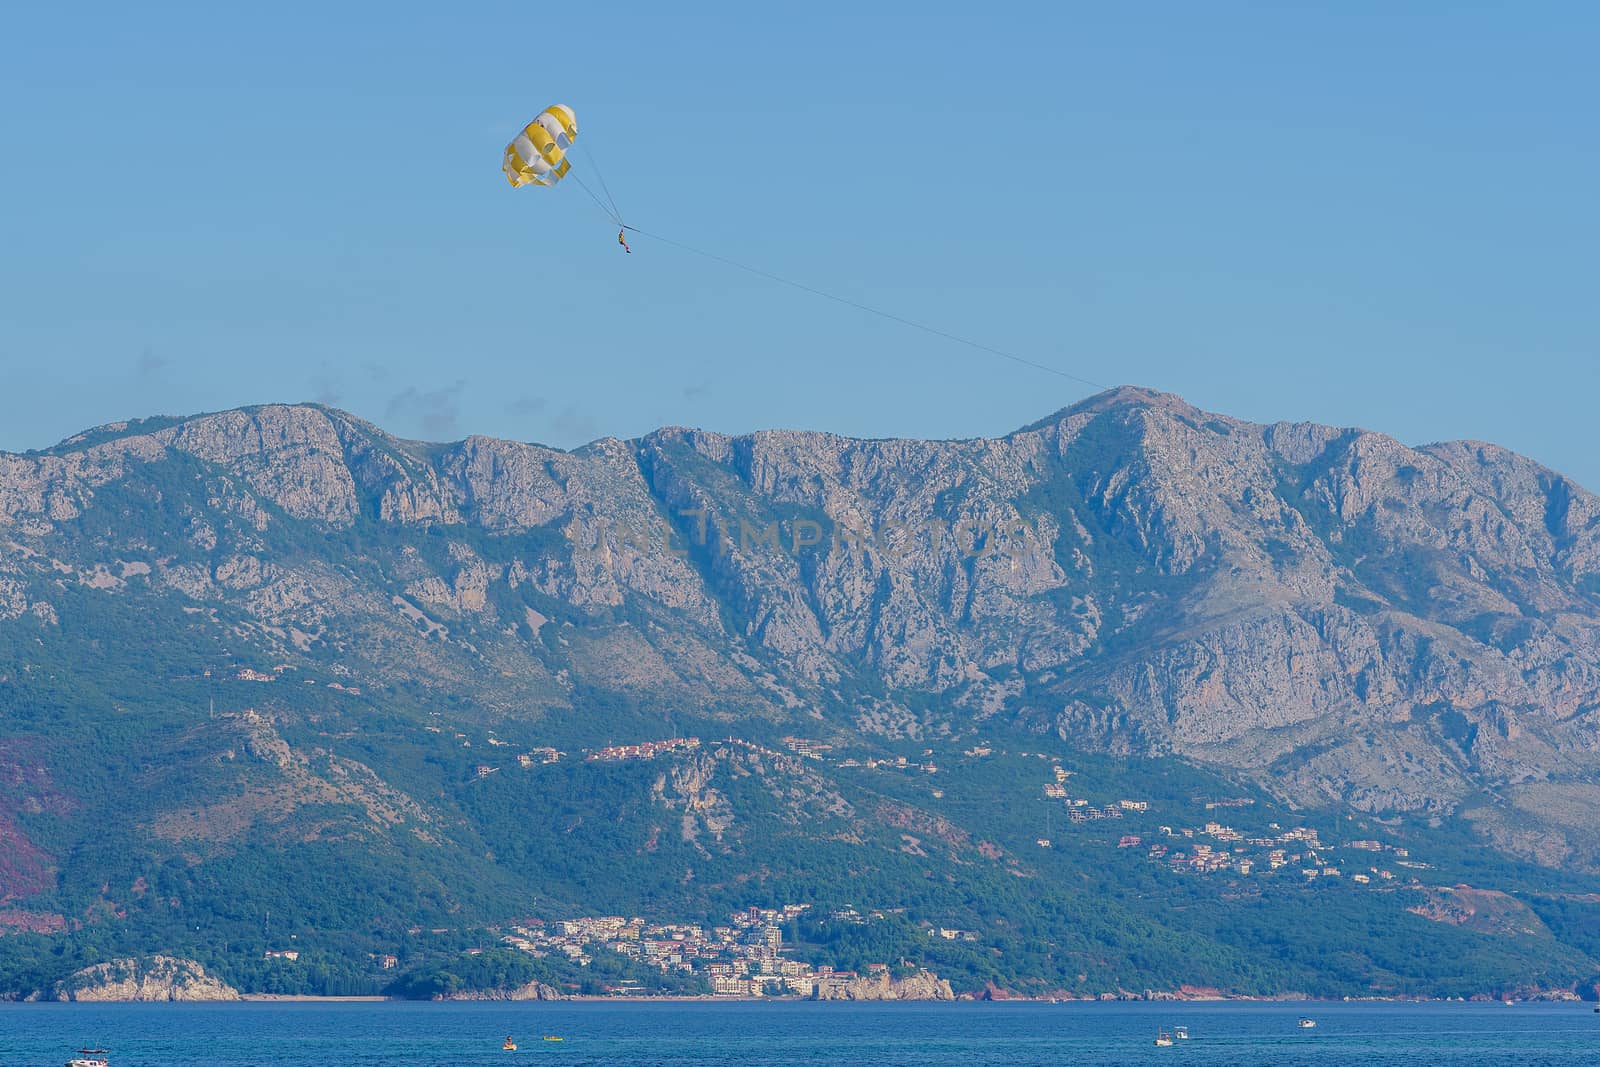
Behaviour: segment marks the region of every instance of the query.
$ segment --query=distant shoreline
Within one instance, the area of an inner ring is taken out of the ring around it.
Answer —
[[[305,1002],[382,1002],[405,999],[378,995],[326,996],[320,995],[250,993],[240,993],[238,1000],[246,1002],[269,1002],[282,1003]]]
[[[801,996],[637,995],[573,995],[554,1000],[423,999],[377,995],[330,996],[312,995],[251,993],[239,995],[238,1000],[197,1000],[176,1002],[194,1004],[258,1003],[263,1004],[382,1003],[464,1003],[510,1005],[551,1005],[571,1003],[664,1003],[681,1004],[760,1003],[895,1004],[1052,1004],[1063,1007],[1142,1004],[1176,1006],[1231,1004],[1326,1006],[1365,1004],[1459,1004],[1523,1006],[1536,1005],[1579,1005],[1592,1010],[1595,1003],[1559,997],[1516,999],[1508,1002],[1485,996],[1467,998],[1379,996],[1314,998],[1285,996],[1240,996],[1102,1000],[1095,998],[988,998],[958,995],[953,1001],[930,999],[879,1000],[817,999]],[[73,1003],[92,1004],[174,1003],[151,1001],[85,1001]],[[31,1002],[0,998],[0,1004]]]
[[[841,1004],[862,1003],[946,1004],[967,1003],[1086,1005],[1129,1004],[1230,1004],[1325,1005],[1367,1003],[1425,1004],[1431,1003],[1526,1004],[1586,1003],[1579,998],[1551,997],[1528,998],[1505,1001],[1484,995],[1466,998],[1408,996],[1312,997],[1295,994],[1270,995],[1141,997],[1106,999],[1087,997],[984,997],[958,994],[954,1000],[908,998],[904,999],[819,999],[798,995],[772,996],[734,996],[707,994],[614,995],[574,994],[550,1000],[497,1000],[470,998],[411,998],[376,995],[358,996],[328,996],[252,993],[239,995],[240,1002],[281,1003],[363,1003],[386,1002],[411,1003],[549,1004],[572,1003],[837,1003]]]

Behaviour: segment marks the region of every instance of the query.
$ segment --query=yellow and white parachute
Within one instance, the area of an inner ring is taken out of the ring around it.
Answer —
[[[550,187],[565,177],[571,166],[565,154],[577,138],[578,132],[574,113],[568,106],[556,104],[546,108],[514,138],[505,150],[503,170],[510,184],[515,187],[532,184]]]

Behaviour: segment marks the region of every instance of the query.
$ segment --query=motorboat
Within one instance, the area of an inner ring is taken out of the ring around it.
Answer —
[[[1315,1028],[1317,1024],[1315,1020],[1308,1017],[1301,1017],[1297,1023],[1298,1028],[1306,1029]]]
[[[107,1050],[97,1048],[93,1049],[85,1048],[79,1050],[74,1058],[67,1061],[66,1067],[109,1067],[108,1055]]]

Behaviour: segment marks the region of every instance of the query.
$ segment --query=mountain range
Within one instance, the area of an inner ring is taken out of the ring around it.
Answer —
[[[1199,410],[1170,394],[1128,387],[1105,392],[1000,438],[958,441],[862,440],[791,430],[732,436],[678,427],[568,451],[481,436],[446,445],[400,440],[347,413],[315,405],[271,406],[100,426],[43,451],[0,455],[0,912],[15,993],[41,981],[43,945],[69,943],[84,966],[120,953],[187,953],[241,988],[273,978],[257,965],[277,915],[334,961],[409,951],[419,967],[458,947],[414,943],[418,926],[475,934],[540,909],[711,914],[754,897],[885,909],[919,931],[953,909],[1003,956],[1060,939],[1090,911],[1107,927],[1038,981],[1068,990],[1172,987],[1194,978],[1228,990],[1435,993],[1574,986],[1600,966],[1600,500],[1560,473],[1478,441],[1410,447],[1382,433],[1301,423],[1256,424]],[[1251,812],[1257,837],[1295,823],[1431,858],[1381,890],[1335,897],[1322,884],[1182,874],[1146,850],[1157,835],[1178,840],[1190,810]],[[1282,945],[1305,893],[1326,901],[1332,932],[1359,960],[1319,986],[1312,949]],[[1101,839],[1066,806],[1080,782],[1109,799],[1151,796],[1159,824]],[[1424,956],[1361,942],[1375,913],[1464,955],[1492,963],[1444,976]],[[991,989],[1031,977],[972,948],[942,965]],[[705,743],[600,760],[607,747],[693,736]],[[1505,905],[1452,911],[1466,882]],[[1185,940],[1204,947],[1189,964],[1151,948]],[[1157,917],[1157,899],[1207,916]],[[1139,865],[1107,868],[1101,846]]]

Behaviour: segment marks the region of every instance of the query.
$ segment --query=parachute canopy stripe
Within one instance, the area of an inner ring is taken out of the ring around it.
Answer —
[[[536,124],[528,128],[527,137],[544,160],[553,165],[561,160],[564,154],[562,149],[550,135],[540,126]]]
[[[509,147],[510,153],[514,154],[519,164],[526,160],[526,168],[539,175],[549,169],[549,165],[525,134],[519,134]]]
[[[505,149],[503,171],[512,186],[534,184],[548,187],[553,185],[568,173],[571,164],[565,158],[566,151],[577,139],[577,126],[574,113],[565,105],[553,105],[543,111],[519,133]]]
[[[547,116],[555,120],[570,140],[575,140],[577,136],[577,127],[574,113],[570,108],[564,105],[557,104],[546,108],[538,118],[542,119]]]
[[[539,116],[535,122],[549,134],[550,138],[563,148],[571,144],[571,139],[567,134],[565,129],[555,116],[546,113]]]

